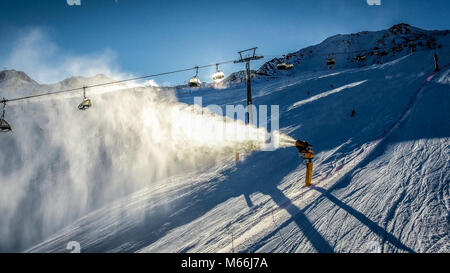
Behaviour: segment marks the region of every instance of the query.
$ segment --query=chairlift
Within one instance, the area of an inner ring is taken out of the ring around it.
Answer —
[[[92,106],[91,99],[86,97],[86,87],[83,87],[83,101],[78,105],[78,109],[81,110],[85,110],[91,107]]]
[[[279,62],[277,65],[277,69],[280,70],[288,70],[293,68],[295,66],[292,64],[287,64],[284,62]],[[286,59],[286,55],[282,54],[284,55],[282,55],[283,59]]]
[[[195,76],[190,78],[188,82],[188,86],[191,87],[201,87],[201,82],[199,78],[198,77],[198,66],[194,68],[196,68],[196,74]]]
[[[277,69],[280,70],[288,70],[293,68],[295,66],[292,64],[287,64],[284,62],[280,63],[277,64]]]
[[[225,76],[223,72],[222,71],[218,69],[218,64],[216,64],[216,71],[212,76],[213,81],[217,83],[223,80]]]
[[[326,63],[328,66],[335,65],[336,62],[334,58],[328,58]]]
[[[357,61],[365,61],[366,60],[366,56],[364,55],[358,55],[353,58],[353,59]]]
[[[3,99],[3,111],[2,115],[0,119],[0,132],[8,132],[12,130],[11,127],[8,122],[4,119],[6,104],[6,100]]]

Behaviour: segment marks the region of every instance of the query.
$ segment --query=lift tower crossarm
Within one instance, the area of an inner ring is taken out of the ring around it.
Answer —
[[[255,48],[245,49],[247,50],[238,51],[239,56],[240,56],[239,60],[234,61],[234,63],[246,63],[246,75],[247,97],[247,121],[249,124],[253,123],[253,111],[251,106],[252,104],[251,80],[251,78],[250,61],[265,58],[262,56],[258,56],[256,55],[256,51],[257,47],[253,47]],[[242,55],[246,52],[250,52],[250,56],[244,56]]]
[[[238,63],[247,62],[252,60],[256,60],[264,58],[263,56],[258,56],[256,55],[256,51],[257,47],[256,47],[248,49],[239,51],[238,52],[238,53],[240,56],[239,60],[234,61],[234,63]],[[251,56],[246,57],[244,56],[243,58],[242,54],[246,52],[249,52],[252,51]]]

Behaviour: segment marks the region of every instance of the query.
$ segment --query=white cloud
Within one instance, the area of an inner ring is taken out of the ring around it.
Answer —
[[[134,76],[130,73],[122,72],[117,63],[117,55],[112,49],[104,49],[100,52],[88,53],[80,55],[72,55],[64,52],[57,44],[52,41],[50,36],[46,32],[39,28],[35,28],[27,31],[17,39],[9,55],[0,66],[23,71],[32,78],[40,83],[52,83],[57,82],[72,76],[84,76],[89,77],[98,74],[103,74],[115,79],[121,79]]]

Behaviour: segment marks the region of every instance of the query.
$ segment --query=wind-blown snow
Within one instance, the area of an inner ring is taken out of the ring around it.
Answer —
[[[85,111],[76,110],[82,94],[68,94],[52,100],[46,97],[20,104],[14,101],[8,104],[6,117],[14,131],[1,135],[2,151],[0,155],[1,181],[0,215],[4,224],[0,227],[0,244],[7,249],[16,249],[40,240],[96,208],[104,206],[110,202],[144,187],[150,187],[160,179],[195,170],[199,171],[234,158],[236,152],[243,153],[265,146],[266,132],[264,128],[247,127],[242,121],[236,121],[215,115],[208,110],[178,102],[170,91],[161,92],[154,88],[135,88],[109,93],[120,86],[89,90],[88,96],[93,100],[93,107]],[[65,81],[63,85],[69,88],[77,87],[83,82],[82,78]],[[52,89],[61,88],[61,84],[55,84]]]
[[[333,89],[329,91],[324,92],[314,96],[308,99],[297,102],[296,102],[287,110],[290,110],[305,104],[308,103],[309,103],[322,98],[341,91],[347,88],[351,88],[357,86],[366,82],[366,80],[362,81],[361,81],[353,83],[347,84],[343,86]]]

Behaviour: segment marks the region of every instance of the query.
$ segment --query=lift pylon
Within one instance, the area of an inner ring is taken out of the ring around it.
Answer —
[[[252,48],[240,51],[238,53],[240,57],[239,60],[234,61],[234,63],[246,63],[246,75],[247,97],[247,123],[251,124],[252,122],[253,124],[253,112],[251,107],[252,103],[251,81],[250,61],[265,58],[262,56],[258,56],[256,55],[256,51],[257,47],[253,47],[255,48]],[[247,52],[248,56],[245,56]]]

